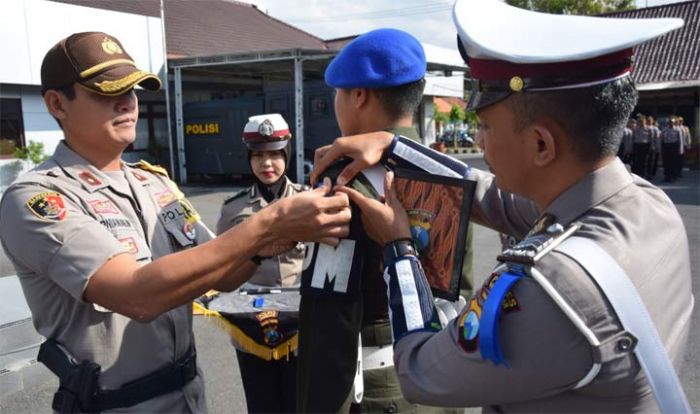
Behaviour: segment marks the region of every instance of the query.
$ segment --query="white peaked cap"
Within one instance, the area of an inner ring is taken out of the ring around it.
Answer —
[[[284,119],[279,113],[258,115],[250,117],[244,128],[243,137],[243,141],[250,150],[269,151],[280,150],[286,147],[287,143],[291,138],[291,134],[288,125]]]
[[[507,94],[492,102],[483,93],[479,102],[470,102],[470,107],[482,107],[499,100],[513,92],[581,87],[610,81],[629,74],[631,70],[632,48],[636,45],[682,27],[684,20],[677,18],[647,19],[631,19],[549,14],[520,9],[497,0],[457,0],[453,9],[453,17],[458,33],[460,51],[472,70],[472,75],[477,81],[477,92],[494,93],[500,92]]]

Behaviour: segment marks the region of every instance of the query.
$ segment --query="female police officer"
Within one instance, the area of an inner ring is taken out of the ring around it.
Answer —
[[[290,156],[289,144],[292,137],[287,124],[280,114],[265,114],[251,117],[244,128],[243,140],[248,150],[248,161],[255,180],[252,186],[241,191],[225,201],[217,225],[217,233],[221,234],[241,223],[272,202],[309,189],[308,187],[292,183],[285,174]],[[288,352],[279,359],[263,359],[251,352],[234,339],[233,343],[237,350],[237,358],[245,391],[248,411],[252,413],[273,412],[295,412],[296,390],[296,355]],[[304,249],[303,243],[299,243],[288,252],[272,257],[254,256],[252,260],[244,265],[246,271],[252,275],[248,283],[268,287],[293,287],[299,285]]]

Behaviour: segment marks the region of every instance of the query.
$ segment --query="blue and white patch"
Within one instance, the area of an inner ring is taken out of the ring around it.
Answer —
[[[474,352],[478,347],[478,339],[480,327],[480,320],[482,309],[482,305],[478,294],[472,297],[466,308],[460,316],[457,323],[457,337],[459,345],[465,352],[470,353]]]
[[[463,316],[461,324],[461,331],[463,339],[469,341],[475,339],[477,336],[479,331],[480,323],[479,319],[475,311],[469,311]]]

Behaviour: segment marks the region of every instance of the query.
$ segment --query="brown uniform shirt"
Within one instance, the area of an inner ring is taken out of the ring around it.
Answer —
[[[587,374],[593,363],[591,346],[580,332],[533,279],[524,277],[512,290],[514,299],[500,317],[500,346],[509,367],[482,360],[475,338],[460,327],[460,321],[472,304],[446,328],[437,333],[417,332],[405,336],[395,346],[395,360],[403,391],[407,399],[428,404],[458,406],[486,406],[486,411],[509,412],[653,412],[658,410],[647,380],[635,357],[629,353],[621,355],[604,364],[600,373],[589,385],[574,390],[574,385]],[[661,190],[628,172],[618,159],[610,164],[590,174],[560,195],[543,213],[553,214],[563,226],[576,222],[582,226],[575,235],[592,239],[617,261],[634,283],[676,368],[682,362],[693,304],[687,236],[683,223],[674,205]],[[550,282],[582,318],[599,339],[603,340],[620,331],[620,325],[610,305],[585,270],[570,258],[554,250],[534,265]],[[474,170],[473,175],[478,181],[475,219],[499,231],[520,235],[530,228],[527,202],[497,190],[492,174]],[[488,296],[488,280],[474,298]],[[471,299],[477,306],[481,300]]]
[[[114,389],[170,364],[179,358],[193,345],[191,303],[164,313],[149,323],[141,323],[97,305],[84,302],[83,293],[91,276],[109,259],[119,254],[130,254],[142,265],[162,256],[188,248],[211,239],[212,235],[191,205],[168,178],[147,164],[122,165],[123,180],[114,180],[82,158],[62,141],[51,158],[17,180],[4,194],[0,208],[0,236],[3,247],[14,264],[38,332],[61,343],[78,360],[90,360],[102,366],[99,384],[103,389]],[[201,373],[180,391],[172,392],[119,411],[148,412],[206,412],[203,379]]]

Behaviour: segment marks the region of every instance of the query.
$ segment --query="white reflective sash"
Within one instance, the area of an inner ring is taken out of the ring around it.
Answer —
[[[393,344],[390,344],[382,346],[362,347],[362,360],[363,370],[366,371],[376,369],[392,367],[394,366],[393,355]]]
[[[678,377],[650,316],[635,287],[625,272],[613,258],[592,240],[580,237],[570,237],[555,248],[578,262],[596,282],[611,304],[624,329],[638,338],[638,343],[634,351],[637,358],[647,377],[661,412],[666,413],[691,413],[690,407]]]
[[[352,395],[354,404],[358,404],[362,402],[364,392],[363,369],[363,351],[361,335],[360,333],[358,336],[357,365],[356,366],[356,371],[353,382]]]

